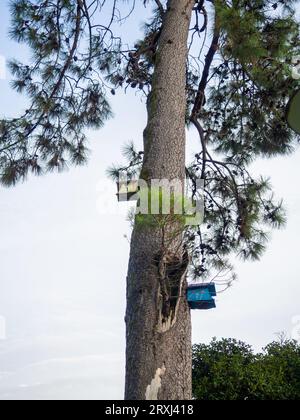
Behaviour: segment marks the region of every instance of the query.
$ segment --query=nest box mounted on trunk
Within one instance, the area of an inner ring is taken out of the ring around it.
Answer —
[[[132,181],[121,182],[117,183],[117,194],[118,200],[119,202],[130,201],[136,200],[137,198],[136,194],[137,194],[139,190],[138,181]]]
[[[300,88],[294,95],[289,102],[287,109],[287,120],[290,127],[298,134],[300,134]]]
[[[197,309],[204,310],[216,308],[215,300],[212,298],[217,295],[216,288],[214,283],[205,283],[201,284],[189,285],[187,292],[187,298],[189,305],[191,309]]]

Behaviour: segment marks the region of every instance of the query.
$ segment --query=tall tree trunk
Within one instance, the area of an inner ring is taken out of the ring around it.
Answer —
[[[183,400],[191,399],[192,392],[191,385],[191,326],[190,311],[185,297],[186,283],[186,274],[188,262],[181,246],[174,247],[172,256],[157,254],[162,247],[163,233],[160,229],[136,225],[133,232],[127,284],[127,306],[126,317],[127,337],[126,366],[126,384],[125,399],[130,400],[159,399],[172,400],[176,399]],[[169,0],[155,61],[155,69],[152,86],[152,92],[148,101],[148,122],[144,134],[145,157],[141,177],[150,183],[150,179],[185,180],[185,156],[186,74],[187,42],[192,10],[196,0]],[[169,270],[173,270],[172,276],[177,282],[177,299],[166,302],[162,271],[166,276]],[[181,242],[181,233],[176,241]]]

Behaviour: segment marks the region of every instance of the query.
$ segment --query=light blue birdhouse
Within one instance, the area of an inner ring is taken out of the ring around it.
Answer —
[[[187,292],[187,298],[189,305],[191,309],[197,309],[204,310],[216,308],[215,300],[212,298],[217,295],[216,288],[214,283],[205,283],[201,284],[189,285]]]

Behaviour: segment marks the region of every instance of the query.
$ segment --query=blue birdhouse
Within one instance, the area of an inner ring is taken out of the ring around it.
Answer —
[[[216,308],[215,300],[213,298],[217,296],[215,284],[213,283],[203,283],[201,284],[189,285],[187,292],[187,298],[190,308],[193,309],[206,310]]]

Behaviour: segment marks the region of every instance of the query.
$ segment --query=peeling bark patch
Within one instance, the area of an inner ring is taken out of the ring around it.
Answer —
[[[159,333],[165,333],[169,331],[173,326],[176,322],[176,318],[174,314],[172,312],[168,319],[166,319],[162,317],[161,313],[160,312],[159,323],[158,328],[157,328]]]
[[[158,400],[158,394],[162,384],[162,378],[166,372],[166,368],[164,364],[163,367],[158,369],[157,370],[155,376],[150,385],[148,385],[145,396],[146,400]]]
[[[163,264],[164,268],[159,270],[160,280],[160,288],[158,292],[158,308],[159,306],[158,332],[164,333],[170,330],[175,324],[177,320],[177,315],[180,302],[183,296],[189,261],[188,255],[186,253],[182,260],[171,260],[171,262]]]

